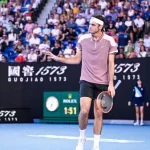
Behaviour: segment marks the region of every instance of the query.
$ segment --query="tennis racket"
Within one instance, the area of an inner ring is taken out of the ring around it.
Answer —
[[[111,110],[113,106],[113,98],[111,97],[111,93],[108,91],[104,91],[100,93],[97,97],[96,102],[98,109],[99,109],[104,113],[109,113]],[[121,84],[121,80],[118,80],[118,81],[115,86],[115,89],[117,89],[117,87]]]

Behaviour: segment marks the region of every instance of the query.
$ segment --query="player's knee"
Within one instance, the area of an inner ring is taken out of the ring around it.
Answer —
[[[80,111],[80,115],[83,117],[87,117],[89,113],[88,110],[84,109]]]
[[[96,111],[95,114],[95,118],[97,118],[101,119],[103,115],[101,111]]]

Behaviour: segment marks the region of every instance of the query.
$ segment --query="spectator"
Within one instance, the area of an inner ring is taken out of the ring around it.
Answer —
[[[72,28],[76,28],[77,27],[77,23],[75,22],[74,18],[71,18],[66,22],[67,26],[67,27]]]
[[[80,15],[79,16],[76,20],[75,22],[77,25],[78,26],[85,26],[86,21],[85,18]]]
[[[138,44],[135,48],[136,53],[139,53],[142,45],[143,47],[144,45],[144,40],[143,39],[139,39]]]
[[[67,38],[68,41],[76,40],[77,39],[77,35],[75,31],[74,32],[73,28],[69,28],[69,30]]]
[[[0,41],[0,46],[1,52],[4,52],[6,47],[10,46],[9,45],[9,44],[8,40],[7,35],[3,35],[3,37]]]
[[[130,51],[126,56],[126,58],[137,58],[137,53],[135,52],[133,47],[130,47]]]
[[[129,45],[125,46],[124,51],[125,56],[129,56],[128,55],[130,52],[130,48],[134,48],[133,44],[131,40],[128,40],[128,44]]]
[[[25,49],[24,45],[23,45],[21,40],[18,41],[18,42],[14,47],[15,52],[19,54],[19,53],[23,53],[21,52],[25,50]]]
[[[144,44],[146,51],[150,51],[150,38],[149,34],[146,33],[144,37]]]
[[[30,53],[28,55],[28,62],[37,62],[37,54],[36,54],[34,49],[31,49]]]
[[[14,43],[17,39],[17,35],[15,34],[13,28],[8,35],[8,40],[9,42],[13,42]]]
[[[32,46],[39,45],[40,45],[40,40],[37,35],[37,34],[34,33],[30,39],[29,42],[30,47],[32,44]]]
[[[25,26],[24,31],[27,32],[32,33],[34,26],[34,22],[33,24],[32,20],[28,20],[28,22]]]
[[[63,54],[65,58],[70,58],[73,52],[73,50],[72,43],[69,43],[67,47],[64,51]]]
[[[58,41],[56,41],[54,45],[55,46],[51,48],[51,50],[54,55],[58,56],[61,51],[60,42]]]
[[[58,25],[54,25],[54,29],[51,30],[51,36],[56,37],[58,37],[60,33],[60,29],[59,29]]]
[[[119,51],[119,53],[114,57],[117,59],[124,59],[125,57],[124,52],[124,48],[120,48]]]
[[[145,49],[145,46],[141,46],[140,48],[140,52],[138,54],[138,58],[145,57],[149,56],[148,55]]]
[[[48,44],[50,48],[51,44],[51,43],[49,39],[47,38],[50,36],[46,35],[44,37],[44,41],[45,39],[47,46]]]

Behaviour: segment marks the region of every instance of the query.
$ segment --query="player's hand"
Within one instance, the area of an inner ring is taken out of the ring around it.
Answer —
[[[129,101],[128,104],[128,106],[131,106],[131,101]]]
[[[56,61],[59,61],[59,57],[56,56],[50,52],[45,53],[50,56],[50,58]]]
[[[149,106],[149,102],[147,102],[146,104],[147,108]]]
[[[113,85],[109,85],[108,88],[109,93],[110,92],[112,99],[115,95],[115,89]]]

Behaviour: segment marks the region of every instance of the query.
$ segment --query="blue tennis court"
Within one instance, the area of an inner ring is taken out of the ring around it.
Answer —
[[[36,123],[38,124],[0,124],[0,136],[1,150],[75,150],[76,144],[77,144],[79,132],[78,131],[78,125],[74,124],[40,124]],[[143,126],[121,125],[105,125],[104,124],[103,131],[101,138],[101,143],[100,150],[109,150],[107,149],[114,150],[149,150],[150,148],[150,126]],[[86,133],[87,137],[87,141],[85,145],[85,150],[90,150],[92,149],[93,141],[93,133],[92,135],[93,128],[93,124],[89,124]]]

